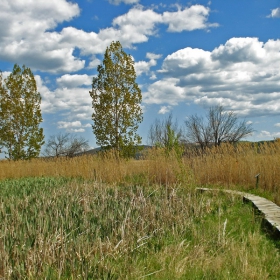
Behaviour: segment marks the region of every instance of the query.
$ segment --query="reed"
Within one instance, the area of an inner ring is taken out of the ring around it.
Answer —
[[[227,188],[247,190],[252,190],[256,188],[256,175],[260,174],[258,186],[260,191],[273,193],[274,200],[280,203],[280,140],[269,143],[265,143],[261,145],[252,145],[252,143],[240,143],[234,146],[229,144],[224,144],[199,153],[194,149],[187,151],[183,158],[178,158],[176,152],[171,153],[167,156],[164,150],[160,149],[152,149],[140,160],[129,159],[129,160],[118,158],[114,154],[109,152],[105,154],[97,156],[82,156],[69,159],[65,158],[49,159],[35,159],[28,161],[10,161],[4,160],[0,161],[0,179],[12,178],[50,176],[61,177],[80,177],[86,179],[91,179],[101,182],[112,184],[136,184],[140,185],[159,184],[167,186],[171,186],[175,184],[196,185],[213,185]]]
[[[92,179],[101,182],[105,182],[111,184],[130,183],[151,184],[155,183],[162,184],[175,184],[184,179],[181,173],[185,172],[182,162],[177,160],[176,155],[172,153],[167,157],[163,150],[151,150],[147,156],[143,160],[125,159],[116,157],[114,153],[108,152],[98,156],[83,156],[71,158],[59,157],[61,158],[37,159],[33,159],[29,161],[12,161],[4,160],[0,161],[0,179],[12,178],[33,177],[49,176],[56,177],[80,177],[86,179]]]
[[[248,143],[242,143],[235,146],[229,144],[225,144],[219,147],[208,149],[203,155],[197,156],[192,156],[188,158],[187,163],[191,169],[197,182],[201,185],[215,185],[223,188],[236,189],[248,191],[252,191],[267,192],[273,195],[273,199],[278,203],[280,203],[279,197],[280,193],[280,141],[276,141],[269,143],[265,143],[259,146]],[[260,174],[258,184],[256,178],[256,174]]]
[[[274,243],[265,237],[261,230],[260,217],[256,216],[250,205],[243,204],[241,199],[230,195],[205,193],[201,194],[176,184],[169,190],[160,185],[146,186],[114,186],[95,181],[60,178],[33,178],[6,180],[0,182],[0,217],[1,221],[0,234],[0,278],[8,279],[162,279],[280,279],[280,255]]]

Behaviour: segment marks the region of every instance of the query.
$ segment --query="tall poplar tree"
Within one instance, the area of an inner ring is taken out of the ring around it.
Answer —
[[[97,67],[98,76],[93,78],[92,85],[92,91],[89,92],[92,99],[92,104],[93,110],[92,119],[94,123],[92,127],[97,140],[97,144],[104,148],[113,148],[125,156],[131,156],[136,145],[141,143],[141,138],[137,133],[138,126],[142,119],[142,110],[140,105],[142,100],[141,90],[136,82],[136,74],[132,57],[123,51],[121,43],[113,41],[105,51],[103,63]]]
[[[13,160],[28,159],[38,156],[40,152],[41,147],[44,143],[43,129],[39,127],[39,126],[42,121],[41,109],[40,108],[41,98],[40,94],[37,90],[36,82],[33,74],[30,68],[23,66],[22,69],[15,63],[12,73],[3,81],[2,73],[0,76],[0,147],[4,148],[3,152],[7,155],[6,157]]]

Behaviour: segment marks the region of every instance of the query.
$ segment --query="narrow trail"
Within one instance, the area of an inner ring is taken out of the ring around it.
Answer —
[[[247,193],[238,191],[228,190],[218,189],[202,188],[198,188],[195,190],[203,192],[209,191],[210,192],[223,192],[232,194],[242,196],[245,201],[250,202],[251,202],[256,209],[263,215],[264,222],[273,230],[273,234],[278,237],[280,238],[280,207],[271,201],[265,198]]]

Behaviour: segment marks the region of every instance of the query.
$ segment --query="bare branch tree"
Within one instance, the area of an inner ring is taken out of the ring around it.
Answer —
[[[233,112],[228,112],[224,110],[223,106],[217,105],[219,106],[210,107],[206,119],[206,121],[201,117],[194,115],[189,117],[189,119],[185,121],[186,129],[186,139],[190,142],[194,142],[199,144],[202,149],[211,145],[219,146],[223,142],[235,143],[249,135],[254,131],[251,124],[249,124],[244,120],[239,123],[237,115]]]
[[[186,138],[187,142],[196,143],[203,149],[210,145],[211,139],[211,135],[209,126],[206,124],[202,117],[200,117],[196,115],[192,115],[185,121],[186,129],[187,129]]]
[[[89,149],[88,141],[86,140],[82,137],[77,137],[76,135],[72,135],[68,133],[58,133],[60,134],[50,136],[49,140],[47,141],[45,151],[44,149],[44,154],[45,156],[56,157],[62,156],[73,157],[75,154],[83,152]]]

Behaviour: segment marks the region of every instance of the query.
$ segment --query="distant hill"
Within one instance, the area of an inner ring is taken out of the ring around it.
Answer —
[[[101,150],[102,152],[102,148],[100,147],[96,147],[98,148],[91,149],[87,151],[83,152],[82,152],[75,154],[75,156],[88,155],[93,155],[98,154]],[[152,148],[152,146],[146,145],[141,145],[137,147],[139,148],[139,152],[136,153],[136,158],[139,158],[142,154],[143,151],[148,149]]]

